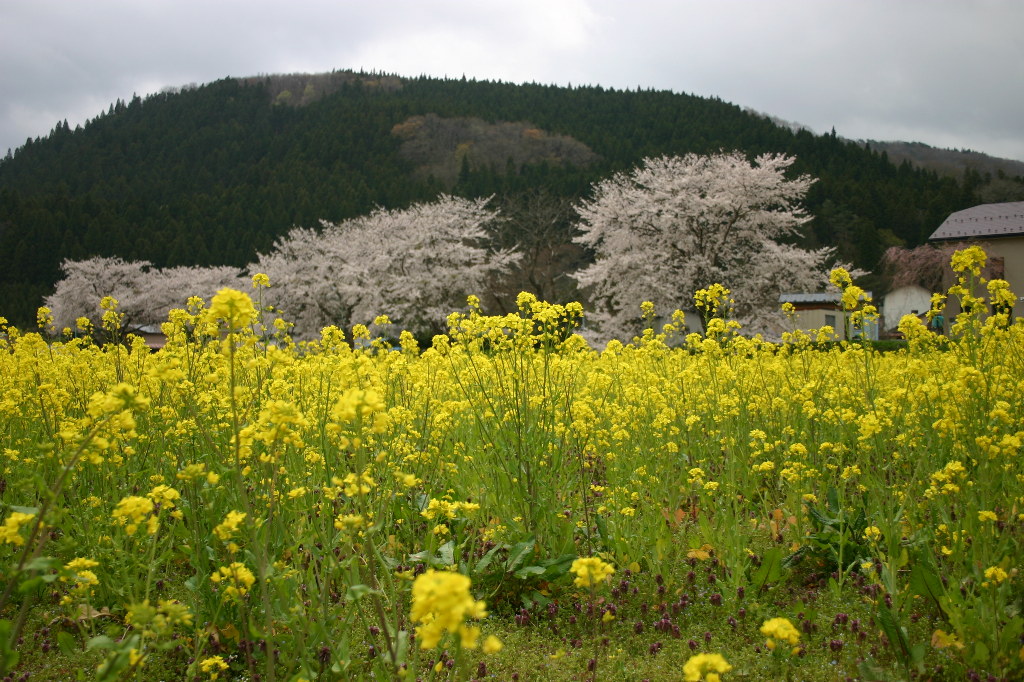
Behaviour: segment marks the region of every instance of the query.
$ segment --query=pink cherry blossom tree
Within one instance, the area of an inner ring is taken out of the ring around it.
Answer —
[[[806,175],[787,179],[786,172],[795,158],[767,153],[750,162],[739,152],[700,156],[647,158],[635,169],[615,175],[595,185],[592,198],[578,206],[580,235],[574,240],[593,251],[596,261],[573,275],[589,294],[599,338],[630,338],[641,330],[640,302],[651,299],[665,315],[675,309],[692,310],[694,291],[718,282],[731,290],[735,305],[733,313],[748,333],[763,332],[773,336],[783,328],[778,302],[780,292],[821,291],[827,282],[826,265],[835,253],[831,247],[808,251],[784,242],[811,218],[800,205],[814,180]]]
[[[170,309],[184,308],[189,297],[198,296],[207,300],[220,289],[226,287],[241,288],[249,285],[238,268],[223,266],[214,267],[182,266],[162,269],[153,267],[149,261],[128,261],[115,257],[95,257],[78,261],[66,260],[62,265],[63,278],[56,284],[54,293],[43,302],[52,310],[56,329],[75,328],[78,317],[87,317],[97,326],[102,316],[100,300],[108,295],[118,300],[117,310],[124,316],[122,326],[127,331],[136,331],[145,326],[158,324],[166,320]]]
[[[297,227],[276,242],[271,252],[261,255],[250,270],[267,274],[272,282],[265,299],[281,310],[285,318],[294,323],[296,339],[317,335],[322,327],[332,324],[344,327],[357,323],[367,324],[380,315],[387,315],[397,330],[405,329],[423,337],[446,330],[446,315],[465,306],[466,296],[487,294],[498,276],[508,271],[520,256],[512,250],[491,248],[491,230],[500,216],[488,206],[488,199],[471,200],[443,195],[433,202],[417,204],[403,210],[378,210],[369,215],[336,224],[323,222],[320,230]]]

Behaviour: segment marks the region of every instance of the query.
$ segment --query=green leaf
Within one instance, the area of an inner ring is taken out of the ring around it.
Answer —
[[[827,491],[827,502],[829,509],[834,512],[841,509],[838,496],[838,489],[834,486],[830,486]]]
[[[334,661],[331,670],[337,674],[341,673],[348,668],[351,663],[350,658],[350,647],[347,633],[342,636],[335,649],[333,657]]]
[[[926,644],[922,642],[912,647],[910,659],[915,668],[919,674],[924,674],[924,660],[927,649]]]
[[[754,573],[751,579],[753,585],[758,589],[762,589],[769,583],[777,582],[782,576],[782,561],[783,549],[774,547],[766,551],[761,564]]]
[[[30,571],[36,571],[40,572],[47,571],[61,567],[61,562],[57,559],[53,557],[38,557],[26,563],[23,570]]]
[[[538,591],[534,590],[528,595],[524,594],[521,599],[523,606],[529,609],[535,607],[545,608],[552,600]]]
[[[988,647],[980,641],[976,641],[972,653],[972,661],[979,665],[987,665],[990,661],[990,652]]]
[[[782,566],[785,568],[791,568],[799,564],[807,554],[810,549],[807,545],[803,545],[783,560]]]
[[[99,635],[91,638],[86,645],[86,650],[101,649],[112,649],[115,645],[114,640],[105,635]]]
[[[896,621],[895,616],[890,609],[880,602],[877,607],[878,621],[880,626],[887,637],[894,651],[899,657],[904,666],[908,667],[911,660],[912,652],[906,634]]]
[[[522,580],[528,579],[533,576],[541,575],[545,573],[546,569],[540,566],[531,565],[523,568],[514,573],[515,577]]]
[[[911,568],[909,582],[909,586],[912,593],[931,599],[941,610],[943,602],[942,598],[945,594],[945,590],[933,566],[923,552],[917,552]]]
[[[510,573],[516,571],[533,551],[535,546],[535,538],[532,537],[527,540],[514,545],[510,551],[509,557],[506,563],[506,572]]]
[[[355,602],[370,594],[379,594],[379,591],[375,590],[369,586],[362,584],[355,584],[348,587],[346,591],[346,601]]]
[[[20,653],[15,649],[11,649],[11,637],[12,625],[11,621],[4,619],[0,619],[0,672],[6,672],[12,670],[17,664],[20,659]]]
[[[409,653],[409,634],[407,630],[402,630],[397,633],[395,640],[396,642],[396,661],[394,662],[396,666],[400,666],[407,662]]]
[[[65,656],[72,657],[77,654],[77,642],[75,638],[67,632],[62,631],[57,633],[57,643],[60,650]]]
[[[541,561],[540,565],[545,567],[545,577],[551,581],[567,574],[572,563],[579,557],[575,554],[566,554],[557,558]]]
[[[454,554],[455,550],[454,545],[454,541],[450,540],[438,548],[438,559],[440,564],[444,566],[449,566],[455,563],[454,558]]]
[[[44,584],[40,576],[35,576],[20,583],[18,587],[18,592],[24,594]]]
[[[890,682],[890,679],[884,671],[875,665],[867,660],[862,660],[858,668],[858,671],[862,679],[866,682]]]
[[[498,551],[509,546],[505,544],[498,544],[490,550],[474,565],[473,570],[474,574],[482,574],[489,567]]]
[[[808,508],[809,515],[819,528],[831,527],[835,524],[836,520],[826,516],[816,508],[812,506]]]
[[[4,671],[9,671],[16,667],[20,659],[20,652],[15,649],[3,652]]]

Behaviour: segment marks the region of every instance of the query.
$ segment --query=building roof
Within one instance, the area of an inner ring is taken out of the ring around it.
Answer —
[[[837,304],[841,302],[841,294],[838,292],[824,292],[822,293],[784,293],[779,296],[780,303],[835,303]]]
[[[929,240],[967,240],[977,238],[988,238],[1024,235],[1024,202],[1008,202],[981,205],[953,213],[947,218],[931,236]]]

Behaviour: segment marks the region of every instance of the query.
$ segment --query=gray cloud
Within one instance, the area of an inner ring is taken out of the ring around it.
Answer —
[[[159,0],[98,0],[89,4],[68,0],[6,0],[0,4],[0,150],[24,144],[25,138],[44,135],[61,119],[76,125],[106,109],[112,101],[179,85],[231,76],[347,68],[384,71],[413,76],[424,74],[625,88],[647,87],[714,96],[826,132],[833,126],[847,138],[915,140],[942,147],[969,148],[1000,156],[1024,160],[1024,41],[1018,40],[1024,5],[1016,0],[991,0],[967,3],[926,0],[827,2],[808,0],[664,0],[527,0],[490,2],[401,0],[379,3],[319,0],[315,2]]]

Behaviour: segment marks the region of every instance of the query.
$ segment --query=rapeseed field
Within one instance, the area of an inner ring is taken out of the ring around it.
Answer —
[[[707,332],[687,335],[682,312],[634,340],[595,350],[575,331],[585,315],[582,306],[549,304],[523,293],[512,315],[486,316],[475,299],[448,319],[450,331],[422,349],[408,333],[327,327],[315,341],[296,343],[259,303],[268,279],[258,276],[250,293],[228,290],[170,313],[164,348],[153,353],[136,337],[121,338],[116,300],[103,299],[103,329],[51,330],[45,308],[33,332],[5,326],[0,334],[0,561],[0,675],[10,679],[334,680],[339,679],[1019,679],[1024,673],[1021,554],[1024,531],[1024,321],[1012,320],[1013,296],[1003,282],[981,280],[982,251],[968,248],[953,258],[957,281],[947,294],[962,310],[942,336],[914,317],[903,320],[904,348],[882,353],[869,342],[839,342],[831,329],[790,331],[779,344],[745,337],[728,316],[728,290],[717,286],[697,294]],[[834,272],[849,324],[856,328],[878,313],[845,273]],[[636,302],[639,317],[655,319],[655,304]],[[932,317],[947,301],[936,295]]]

